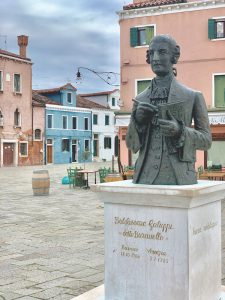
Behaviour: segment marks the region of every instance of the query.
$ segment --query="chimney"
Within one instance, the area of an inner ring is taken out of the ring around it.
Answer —
[[[26,58],[26,48],[28,44],[28,36],[22,35],[20,36],[18,36],[19,53],[19,55],[25,58]]]

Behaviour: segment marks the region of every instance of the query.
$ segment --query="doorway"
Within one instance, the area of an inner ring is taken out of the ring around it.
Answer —
[[[72,140],[72,162],[77,162],[77,140]]]
[[[3,166],[13,166],[14,164],[14,154],[15,148],[14,143],[3,143]]]
[[[93,156],[95,157],[99,157],[99,138],[98,134],[94,134],[93,147]]]
[[[53,143],[52,139],[47,139],[47,145],[46,149],[47,147],[46,152],[47,152],[46,155],[47,153],[46,158],[46,163],[49,164],[53,163]]]

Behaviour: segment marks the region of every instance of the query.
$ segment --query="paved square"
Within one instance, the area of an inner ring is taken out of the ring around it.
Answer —
[[[76,296],[103,283],[104,258],[103,243],[103,208],[96,196],[92,191],[79,188],[74,189],[61,184],[61,178],[67,174],[67,165],[33,167],[0,168],[0,182],[1,187],[0,200],[0,293],[6,300],[17,299],[25,300],[34,299],[71,299]],[[49,196],[33,196],[32,187],[32,177],[33,169],[49,169],[51,184]],[[98,165],[94,164],[88,168],[98,169]],[[94,183],[94,176],[90,176],[90,181]]]
[[[61,184],[61,178],[67,174],[66,169],[71,165],[51,165],[44,166],[9,168],[0,168],[0,291],[0,295],[4,296],[6,300],[17,299],[25,300],[44,299],[65,300],[70,299],[102,284],[104,273],[104,250],[103,207],[93,192],[78,188],[74,189]],[[50,195],[46,197],[40,196],[33,196],[32,187],[32,172],[38,169],[48,169],[51,183]],[[222,211],[222,222],[223,226],[222,237],[223,278],[225,278],[225,206],[223,202]],[[99,164],[87,164],[87,168],[96,170],[107,163]],[[94,183],[93,173],[90,177],[90,183]]]

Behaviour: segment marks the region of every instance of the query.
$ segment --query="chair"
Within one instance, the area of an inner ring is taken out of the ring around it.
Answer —
[[[74,188],[75,184],[75,180],[77,171],[74,169],[68,168],[70,169],[67,169],[68,176],[69,180],[69,186],[71,189],[71,184],[72,184]]]
[[[199,166],[198,169],[198,175],[199,175],[203,174],[203,170],[204,172],[203,167],[204,166]]]
[[[109,168],[107,168],[103,167],[105,168],[101,168],[97,171],[99,171],[100,183],[104,183],[105,182],[105,178],[111,171],[111,169]]]
[[[77,187],[81,187],[85,186],[85,183],[84,174],[78,173],[79,170],[82,170],[82,168],[77,168],[77,167],[74,169],[70,169],[72,168],[67,169],[68,175],[70,182],[69,181],[70,188],[72,183],[74,188],[76,185]]]

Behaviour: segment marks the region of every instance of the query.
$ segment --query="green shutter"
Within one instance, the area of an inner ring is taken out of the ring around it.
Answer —
[[[138,44],[138,28],[134,27],[132,28],[130,28],[130,46],[132,47],[136,47]]]
[[[215,80],[214,90],[215,96],[215,107],[225,107],[225,91],[224,93],[225,87],[225,75],[216,75],[214,80]]]
[[[148,26],[150,27],[146,27],[146,43],[149,44],[151,40],[154,36],[154,26]]]
[[[209,39],[213,39],[216,38],[215,33],[215,20],[213,19],[208,19],[208,37]]]

